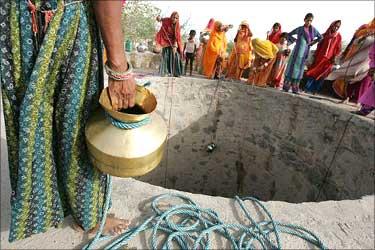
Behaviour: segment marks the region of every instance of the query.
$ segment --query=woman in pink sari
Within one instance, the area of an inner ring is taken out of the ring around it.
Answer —
[[[369,64],[369,57],[368,57],[370,48],[374,42],[375,26],[375,18],[368,24],[362,25],[355,33],[351,41],[341,56],[341,64],[339,69],[333,71],[327,76],[326,80],[334,80],[332,87],[336,94],[342,98],[353,102],[357,102],[359,98],[367,89],[372,84],[368,76]]]
[[[370,61],[369,62],[369,66],[370,68],[368,72],[368,76],[370,80],[371,85],[364,93],[359,99],[359,103],[361,103],[361,109],[355,113],[360,115],[365,116],[372,112],[375,108],[375,42],[371,47],[369,53],[369,57]]]

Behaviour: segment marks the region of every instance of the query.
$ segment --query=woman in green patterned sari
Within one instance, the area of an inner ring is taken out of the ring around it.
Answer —
[[[0,3],[1,51],[1,77],[2,97],[6,127],[11,185],[11,221],[9,241],[14,241],[42,232],[61,223],[66,215],[72,215],[77,224],[85,230],[95,230],[101,219],[105,191],[106,175],[93,168],[88,158],[84,134],[85,123],[93,110],[98,107],[98,97],[103,85],[102,45],[99,35],[99,27],[108,55],[108,67],[115,71],[127,73],[128,65],[123,48],[123,37],[121,29],[121,1],[45,0],[13,0]],[[135,83],[131,75],[125,79],[116,81],[110,78],[108,82],[113,106],[117,109],[134,106]],[[114,217],[106,220],[105,233],[119,233],[127,227],[128,222]]]

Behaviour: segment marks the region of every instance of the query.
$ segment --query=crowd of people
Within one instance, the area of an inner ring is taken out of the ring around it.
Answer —
[[[283,32],[281,24],[275,23],[265,39],[259,38],[254,38],[248,22],[243,20],[238,28],[233,47],[228,55],[227,50],[228,42],[225,34],[232,26],[211,18],[205,29],[200,32],[199,45],[195,43],[196,30],[191,30],[188,39],[183,45],[181,37],[181,29],[179,23],[179,15],[176,11],[168,18],[156,17],[162,24],[161,28],[156,37],[156,42],[162,49],[162,59],[160,70],[161,76],[180,76],[189,71],[192,76],[194,60],[196,70],[201,74],[210,79],[240,80],[246,77],[247,83],[261,87],[269,87],[278,88],[284,91],[299,94],[301,81],[305,82],[303,90],[315,94],[320,92],[325,80],[333,81],[332,88],[337,95],[345,101],[357,102],[361,103],[361,109],[355,113],[365,116],[375,109],[374,69],[374,53],[375,17],[369,24],[365,24],[358,28],[348,45],[342,53],[342,38],[340,32],[341,20],[334,20],[322,35],[312,24],[314,17],[312,13],[306,14],[302,25],[289,32]],[[311,48],[314,44],[318,44],[311,63],[307,63]],[[184,57],[186,60],[184,69],[183,64]],[[294,43],[293,51],[289,48]]]

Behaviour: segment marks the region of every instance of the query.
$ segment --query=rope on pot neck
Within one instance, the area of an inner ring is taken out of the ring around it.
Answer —
[[[112,117],[107,113],[106,112],[106,117],[111,123],[114,126],[121,129],[127,129],[127,130],[131,129],[135,129],[141,127],[150,123],[151,119],[150,117],[146,117],[146,118],[140,121],[136,122],[126,122],[118,120]]]

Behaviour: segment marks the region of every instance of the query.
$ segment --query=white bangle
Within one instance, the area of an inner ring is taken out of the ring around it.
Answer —
[[[132,73],[133,69],[130,63],[128,62],[127,61],[128,68],[126,71],[120,72],[112,70],[108,65],[108,60],[105,64],[105,70],[109,78],[114,80],[121,81],[128,80],[132,77]]]

